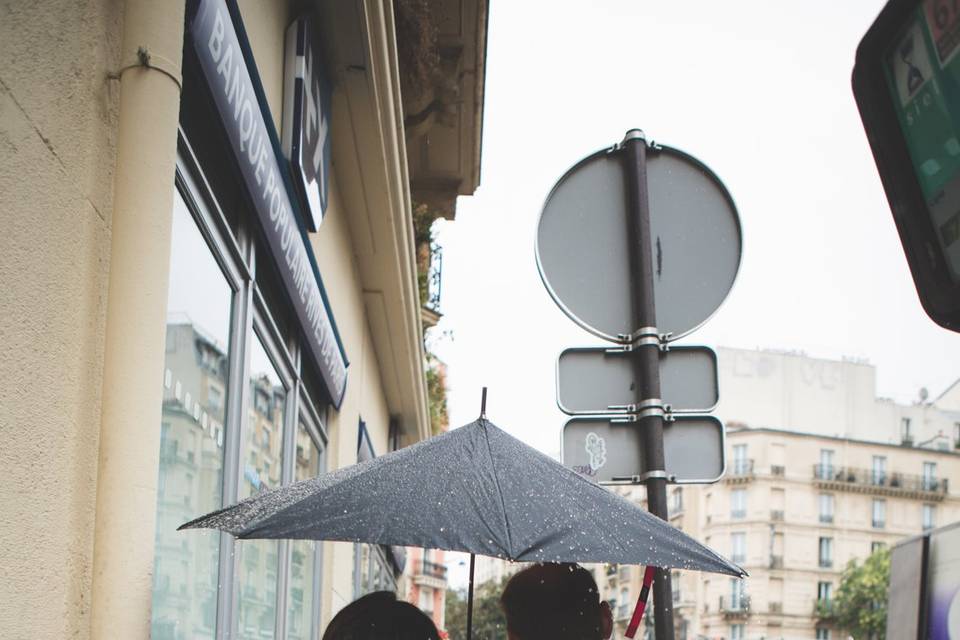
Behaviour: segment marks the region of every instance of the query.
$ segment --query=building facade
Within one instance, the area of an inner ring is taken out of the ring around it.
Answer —
[[[7,3],[0,25],[0,256],[5,308],[0,372],[7,383],[0,396],[0,459],[12,478],[0,492],[2,561],[0,636],[7,638],[316,638],[332,615],[361,592],[395,588],[406,560],[402,550],[341,542],[237,541],[221,533],[175,530],[188,520],[246,497],[418,441],[430,435],[415,217],[454,216],[454,202],[478,186],[487,8],[485,2],[433,0],[427,3],[195,0],[172,2],[90,0],[78,3]],[[434,64],[411,65],[422,54]]]
[[[673,602],[677,640],[711,639],[738,640],[843,640],[848,636],[833,623],[832,602],[846,564],[907,537],[960,519],[960,423],[956,384],[933,400],[904,405],[874,397],[875,368],[861,362],[819,360],[792,353],[719,349],[721,404],[716,411],[727,424],[726,474],[717,484],[668,487],[670,523],[743,566],[751,576],[744,580],[693,572],[673,572]],[[640,590],[642,572],[636,567],[599,566],[594,571],[604,596],[611,602],[618,629],[625,630]],[[640,502],[644,500],[643,488],[615,487],[615,491]]]
[[[431,617],[439,630],[445,631],[445,607],[447,583],[447,569],[444,550],[419,549],[410,549],[405,574],[406,600]]]

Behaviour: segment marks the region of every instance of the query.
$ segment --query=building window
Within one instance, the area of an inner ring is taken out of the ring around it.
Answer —
[[[872,541],[871,544],[871,554],[881,551],[887,547],[885,543],[881,541]]]
[[[882,486],[886,484],[886,476],[887,460],[885,456],[873,456],[872,461],[872,466],[871,481],[873,485]]]
[[[679,572],[673,572],[671,581],[672,595],[672,599],[674,603],[678,603],[681,599],[680,590],[680,576]]]
[[[954,444],[955,448],[960,448],[960,422],[955,422],[953,430],[954,434]]]
[[[262,252],[260,228],[242,198],[236,198],[232,164],[222,162],[221,149],[205,140],[178,155],[172,226],[164,373],[161,435],[156,532],[155,571],[151,617],[151,638],[211,638],[231,636],[230,629],[217,629],[218,611],[232,610],[237,638],[271,638],[285,615],[287,638],[307,640],[319,622],[320,571],[317,544],[307,541],[237,541],[214,532],[176,533],[177,526],[192,518],[290,481],[313,477],[323,470],[324,429],[312,398],[327,397],[310,357],[292,357],[300,350],[301,332],[289,309],[271,257]],[[199,111],[195,94],[184,93],[180,117],[197,120]],[[218,207],[216,194],[232,188],[229,207]],[[212,172],[201,172],[193,153],[207,160]],[[224,467],[238,470],[233,482],[224,482]],[[285,455],[285,449],[296,444],[297,455]],[[183,123],[183,131],[190,132],[196,123]]]
[[[831,637],[829,628],[817,627],[816,632],[816,640],[830,640]]]
[[[317,623],[314,608],[315,597],[319,598],[317,569],[319,564],[319,546],[315,541],[301,540],[290,541],[291,548],[290,571],[287,607],[287,640],[307,640],[311,638],[312,629]],[[317,445],[315,422],[307,410],[301,414],[296,435],[296,454],[294,472],[294,480],[299,481],[318,476],[324,468],[321,448]]]
[[[215,533],[185,535],[175,530],[182,522],[222,507],[224,453],[210,426],[210,418],[219,425],[227,422],[223,402],[209,394],[213,380],[222,388],[226,385],[227,364],[234,356],[228,349],[231,332],[231,312],[235,289],[220,268],[193,218],[182,195],[177,191],[174,197],[165,357],[165,369],[174,383],[163,390],[159,474],[159,485],[165,489],[158,494],[154,578],[150,633],[154,637],[173,637],[181,629],[190,629],[193,637],[212,638],[216,635],[217,587],[220,536]],[[203,367],[195,356],[197,347],[215,349],[224,366],[215,368]],[[207,399],[202,408],[208,417],[206,429],[194,416],[193,397],[203,397],[205,390]],[[184,597],[199,606],[183,607]],[[199,478],[199,482],[187,481],[190,476]]]
[[[934,491],[938,489],[937,475],[936,470],[936,462],[923,462],[922,483],[923,490],[928,491]]]
[[[745,518],[747,505],[746,494],[746,489],[736,489],[731,492],[731,519],[741,519]]]
[[[823,568],[829,568],[833,566],[832,542],[832,538],[828,537],[819,537],[819,566]]]
[[[926,531],[932,529],[936,526],[935,522],[936,508],[933,504],[923,504],[922,509],[922,522],[923,530]]]
[[[834,479],[834,451],[829,449],[821,449],[820,454],[820,461],[817,467],[817,479]]]
[[[745,640],[745,624],[733,624],[730,628],[730,640]]]
[[[746,552],[746,533],[742,532],[735,532],[731,534],[731,560],[736,563],[741,563],[745,562]]]
[[[901,417],[901,441],[905,444],[912,444],[913,438],[911,419],[908,417]]]
[[[831,600],[832,590],[832,582],[820,581],[818,584],[817,597],[818,601],[822,603],[826,603]]]
[[[730,610],[735,611],[740,611],[747,608],[747,600],[745,596],[744,580],[737,578],[732,578],[730,581],[731,592],[730,593]]]
[[[682,488],[677,487],[671,492],[671,503],[670,510],[673,514],[677,514],[683,512],[683,501]]]
[[[419,590],[419,608],[428,615],[432,615],[433,609],[433,596],[432,589],[420,585]]]
[[[281,483],[282,446],[285,420],[285,401],[288,390],[261,336],[257,335],[251,342],[250,370],[251,404],[247,409],[242,448],[256,463],[247,465],[243,471],[239,497],[243,499],[279,487]],[[243,541],[238,545],[241,561],[258,548],[256,565],[239,575],[239,587],[246,596],[239,599],[238,614],[240,637],[270,637],[276,626],[276,609],[277,577],[279,573],[279,542],[272,540]],[[262,403],[257,398],[269,398],[277,401]],[[276,438],[269,437],[269,433],[279,434]]]
[[[620,591],[619,596],[619,604],[617,608],[617,615],[618,619],[626,619],[630,614],[631,599],[627,588],[623,587]]]
[[[750,467],[747,457],[747,444],[738,444],[733,446],[733,458],[734,474],[741,475],[749,473]]]
[[[819,521],[826,524],[833,523],[834,519],[834,495],[825,493],[819,495]]]
[[[872,502],[872,528],[884,528],[886,519],[886,501],[882,499],[874,499]]]

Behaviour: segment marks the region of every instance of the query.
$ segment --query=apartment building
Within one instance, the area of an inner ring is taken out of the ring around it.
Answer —
[[[819,360],[793,353],[719,349],[722,404],[716,412],[727,421],[727,472],[717,484],[669,487],[670,523],[739,563],[751,574],[746,581],[692,572],[673,572],[674,624],[678,640],[710,639],[739,640],[841,640],[847,638],[832,620],[832,601],[846,564],[903,538],[960,519],[960,381],[935,398],[904,405],[874,396],[875,368],[863,362]],[[625,630],[638,594],[642,572],[636,567],[601,566],[594,569],[604,597],[611,601],[619,631]],[[643,487],[614,487],[614,491],[643,502]]]

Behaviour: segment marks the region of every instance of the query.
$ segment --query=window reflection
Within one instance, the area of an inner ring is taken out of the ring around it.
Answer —
[[[163,393],[151,629],[152,639],[169,640],[185,638],[213,638],[216,632],[217,593],[219,560],[219,533],[197,530],[188,535],[176,531],[178,526],[191,519],[221,507],[222,478],[229,333],[232,292],[179,193],[174,199]]]
[[[312,626],[317,622],[313,620],[313,602],[315,585],[316,543],[312,541],[299,540],[291,542],[290,577],[289,581],[287,639],[304,640],[311,638]],[[306,480],[320,474],[320,452],[302,421],[298,426],[296,440],[295,473],[294,481]]]
[[[259,337],[255,336],[251,342],[249,397],[241,447],[241,461],[243,472],[240,484],[240,500],[281,485],[283,428],[285,411],[286,390]],[[239,562],[239,634],[241,638],[272,638],[275,629],[278,561],[278,541],[238,541]]]

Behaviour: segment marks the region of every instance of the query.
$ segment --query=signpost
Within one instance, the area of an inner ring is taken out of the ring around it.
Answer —
[[[563,175],[548,196],[539,220],[536,238],[537,266],[550,296],[573,321],[594,334],[619,346],[606,349],[568,349],[559,356],[557,368],[557,398],[560,409],[574,416],[563,429],[563,463],[600,482],[645,483],[649,511],[667,520],[666,482],[710,482],[718,480],[724,471],[724,428],[718,419],[707,415],[674,415],[674,411],[710,411],[718,401],[716,355],[706,347],[672,348],[670,341],[688,334],[708,320],[729,293],[739,268],[742,238],[737,211],[725,186],[702,162],[676,149],[648,143],[640,130],[630,130],[620,144],[588,156]],[[670,572],[658,568],[654,586],[656,639],[674,640]]]

